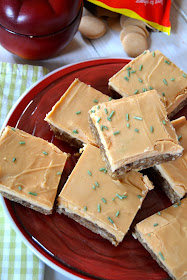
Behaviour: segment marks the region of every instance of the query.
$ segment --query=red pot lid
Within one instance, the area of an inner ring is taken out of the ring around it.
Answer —
[[[82,0],[19,0],[0,0],[0,24],[4,27],[14,32],[26,35],[45,35],[54,33],[62,29],[72,22],[77,15],[79,11],[81,6]]]

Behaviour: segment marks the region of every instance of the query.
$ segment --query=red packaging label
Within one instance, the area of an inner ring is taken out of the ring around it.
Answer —
[[[100,1],[92,0],[88,0],[88,1],[93,3],[104,8],[118,13],[123,14],[129,17],[138,19],[143,21],[147,23],[151,26],[159,30],[160,31],[167,33],[169,36],[170,32],[171,26],[169,18],[170,14],[171,0],[116,0],[98,0]]]

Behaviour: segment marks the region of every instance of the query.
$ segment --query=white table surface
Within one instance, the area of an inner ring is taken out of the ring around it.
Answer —
[[[58,68],[69,64],[91,59],[95,58],[106,57],[112,58],[113,57],[128,58],[127,54],[124,51],[120,41],[119,32],[108,30],[106,34],[102,38],[95,40],[88,40],[82,37],[78,31],[71,43],[55,57],[46,60],[38,61],[30,61],[22,59],[10,53],[0,46],[0,61],[5,62],[24,64],[40,65],[46,67],[51,71]],[[186,14],[187,0],[176,0],[172,2],[170,18],[172,28],[170,36],[160,32],[151,32],[148,41],[150,50],[154,50],[159,49],[163,53],[179,67],[185,72],[187,72],[187,18]],[[68,280],[68,278],[50,268],[51,267],[46,266],[44,280]]]

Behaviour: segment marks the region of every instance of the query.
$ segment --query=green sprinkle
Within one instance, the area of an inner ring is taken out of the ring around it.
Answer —
[[[116,198],[112,198],[112,201],[116,200],[114,199]]]
[[[12,162],[15,162],[16,161],[16,157],[15,156],[12,160]]]
[[[117,211],[116,213],[116,217],[118,217],[120,212],[121,211]]]
[[[44,151],[43,152],[44,155],[48,155],[48,153]]]
[[[84,211],[87,211],[87,206],[85,206],[84,209]]]
[[[164,261],[165,259],[162,253],[160,252],[158,253],[162,260]]]
[[[165,93],[163,91],[162,96],[165,96]]]
[[[115,112],[114,109],[110,114],[108,118],[106,119],[110,118],[108,119],[111,119]]]
[[[181,205],[181,201],[179,201],[179,203],[172,206],[176,208],[177,207]]]
[[[126,197],[124,196],[122,196],[118,194],[116,194],[117,197],[122,200],[124,198]]]
[[[158,226],[158,223],[156,223],[153,225],[154,227]]]
[[[166,80],[167,79],[163,79],[164,84],[167,85],[168,85],[168,84]]]
[[[98,124],[101,119],[101,117],[99,117],[97,121]]]
[[[135,132],[139,133],[139,129],[135,128],[135,130],[134,128]]]
[[[100,106],[98,104],[97,109],[100,109]]]
[[[131,67],[128,67],[127,70],[131,70]]]
[[[153,87],[150,86],[149,89],[152,90],[153,90]]]
[[[113,100],[112,99],[112,97],[109,97],[109,101]]]
[[[98,204],[98,211],[100,214],[101,210],[101,206],[102,205]]]
[[[112,134],[114,135],[120,134],[120,131],[117,131]]]
[[[146,54],[148,52],[144,51],[143,54]]]
[[[175,208],[178,207],[178,204],[176,204],[172,206]]]
[[[161,213],[159,210],[157,213],[160,217]]]
[[[88,175],[92,176],[91,170],[90,172],[88,169]]]
[[[127,198],[127,195],[122,195],[122,198]]]
[[[108,114],[108,112],[106,108],[104,109],[106,114]]]
[[[142,89],[144,93],[145,92],[148,90],[145,88]]]
[[[132,118],[139,120],[144,120],[142,119],[144,118],[135,116]]]
[[[165,126],[166,124],[165,120],[164,119],[162,122]]]
[[[104,125],[101,125],[101,129],[103,132],[104,127],[107,131],[108,129],[108,127]]]
[[[93,184],[92,188],[95,190],[96,188]]]
[[[174,81],[175,81],[175,78],[172,78],[169,80]]]
[[[153,50],[152,55],[154,58],[155,56],[155,52]]]
[[[77,115],[81,113],[81,111],[77,111],[76,113]]]
[[[124,77],[125,80],[128,81],[129,81],[128,77]]]
[[[130,77],[130,71],[128,71],[128,77]]]
[[[187,76],[187,75],[183,73],[182,75],[185,79]]]
[[[107,118],[108,121],[112,121],[112,119],[108,117]]]
[[[136,71],[137,70],[133,70],[132,72],[131,70],[131,74],[135,73]]]
[[[19,144],[24,145],[25,143],[25,141],[21,141],[23,142],[19,142]]]
[[[13,132],[14,130],[15,132],[15,128],[11,128]]]
[[[20,187],[19,185],[18,188],[21,192],[22,188],[21,185]]]
[[[129,119],[129,114],[127,112],[126,117],[127,122]]]
[[[127,122],[127,128],[131,127],[130,126],[129,122],[128,124]]]
[[[74,133],[78,134],[78,130],[76,129],[72,131],[74,132],[72,133]]]
[[[139,68],[139,71],[141,71],[143,66],[142,63]]]
[[[58,172],[55,174],[60,175],[62,174],[62,172]]]
[[[98,103],[98,100],[96,99],[94,99],[93,102]]]
[[[114,222],[109,216],[108,219],[113,225],[114,223]]]
[[[95,113],[95,110],[91,110],[91,113]]]
[[[142,83],[143,82],[141,78],[139,78],[138,81]]]
[[[151,235],[149,232],[148,234],[149,238]]]
[[[140,200],[142,197],[141,195],[137,195],[137,196]]]
[[[95,184],[98,188],[99,186],[99,185],[97,181],[96,180]]]
[[[37,196],[37,194],[33,192],[28,192],[28,194],[35,196]]]
[[[178,136],[178,140],[179,140],[183,137],[182,136],[183,135]]]
[[[108,202],[103,198],[100,199],[106,204]]]
[[[136,90],[135,89],[134,94],[136,94],[140,91]]]
[[[164,62],[170,65],[171,64],[170,61],[165,60]]]
[[[103,171],[105,174],[107,171],[107,169],[105,168],[100,168],[99,171]]]
[[[150,130],[152,134],[154,130],[153,126],[150,126]]]

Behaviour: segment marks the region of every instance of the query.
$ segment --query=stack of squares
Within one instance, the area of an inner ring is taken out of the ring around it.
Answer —
[[[146,51],[109,79],[109,86],[123,97],[115,101],[88,85],[76,79],[47,115],[45,119],[57,138],[77,147],[81,147],[80,151],[81,155],[57,199],[56,212],[65,214],[87,228],[103,237],[116,246],[121,242],[128,231],[147,194],[154,186],[147,176],[143,176],[139,171],[151,167],[160,179],[162,187],[171,201],[178,202],[169,208],[155,214],[136,225],[134,235],[173,279],[186,279],[187,274],[185,253],[187,241],[186,233],[187,221],[185,214],[187,203],[187,199],[180,200],[187,194],[187,177],[186,152],[187,128],[185,116],[171,122],[168,117],[172,116],[187,103],[187,75],[162,54],[158,51],[152,52]],[[68,156],[52,144],[14,128],[6,127],[0,139],[0,150],[2,154],[0,161],[0,192],[6,197],[45,214],[52,213],[61,173],[64,168]],[[25,165],[25,158],[21,155],[30,154]],[[176,245],[176,239],[181,241]],[[174,250],[171,244],[175,244]]]

